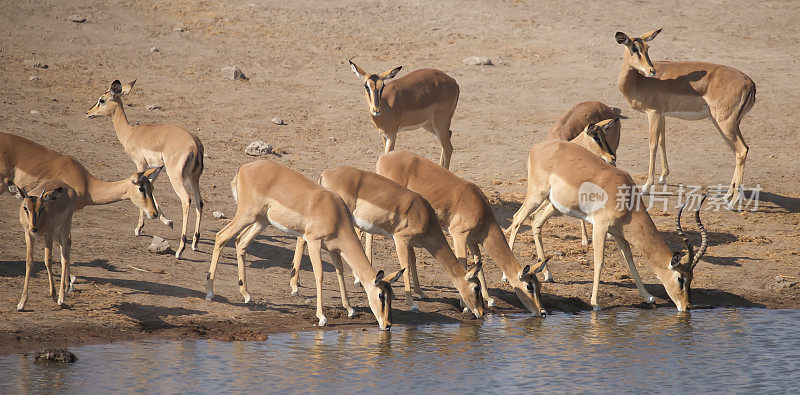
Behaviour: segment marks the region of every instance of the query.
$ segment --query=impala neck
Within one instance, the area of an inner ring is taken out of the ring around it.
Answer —
[[[432,233],[439,233],[428,237],[425,243],[425,247],[429,252],[444,269],[449,277],[452,279],[463,279],[466,274],[466,269],[458,263],[458,259],[450,248],[444,235],[442,232],[429,232]],[[434,224],[431,226],[438,226],[438,224]]]
[[[482,244],[485,249],[509,280],[517,280],[518,275],[522,268],[509,247],[505,236],[497,223],[493,222],[489,227],[486,238]]]
[[[366,290],[374,287],[373,281],[376,277],[377,273],[372,267],[364,252],[363,248],[354,231],[350,225],[342,225],[350,230],[341,228],[335,246],[341,253],[345,261],[357,275]]]
[[[623,60],[622,65],[618,79],[618,87],[625,96],[629,96],[629,94],[635,87],[637,83],[637,80],[641,78],[641,76],[637,70],[632,66],[630,64],[627,56],[625,56]]]
[[[623,233],[625,237],[643,256],[646,261],[660,277],[663,272],[667,270],[673,256],[673,252],[661,236],[651,218],[643,208],[631,211],[631,222],[623,227]]]
[[[126,199],[130,182],[129,178],[114,182],[106,182],[89,175],[87,189],[87,197],[84,206],[91,205],[102,205],[117,202]]]
[[[133,129],[128,120],[125,113],[123,104],[121,101],[117,101],[117,105],[111,117],[115,131],[119,140],[124,146],[132,133]]]

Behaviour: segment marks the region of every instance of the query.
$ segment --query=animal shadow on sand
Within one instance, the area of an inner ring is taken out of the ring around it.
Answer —
[[[136,322],[143,330],[148,331],[173,328],[178,327],[163,320],[164,318],[176,316],[197,315],[206,315],[207,311],[196,310],[179,307],[167,307],[152,305],[145,305],[137,303],[127,302],[123,302],[114,306],[117,310],[117,312],[130,318]]]

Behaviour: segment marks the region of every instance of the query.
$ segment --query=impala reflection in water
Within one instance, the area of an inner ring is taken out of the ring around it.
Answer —
[[[524,315],[488,315],[481,323],[410,326],[396,325],[390,333],[378,329],[304,332],[272,335],[267,341],[251,342],[183,341],[157,341],[84,346],[71,350],[80,358],[76,364],[35,364],[30,357],[15,355],[0,358],[0,393],[113,391],[166,393],[189,392],[213,393],[234,391],[263,392],[306,391],[408,393],[440,391],[455,392],[508,392],[543,388],[557,392],[768,392],[782,391],[800,385],[800,310],[722,309],[678,313],[671,309],[652,310],[622,310],[550,315],[545,320]]]

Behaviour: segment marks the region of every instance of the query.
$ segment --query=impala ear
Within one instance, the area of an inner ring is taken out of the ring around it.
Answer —
[[[392,273],[387,276],[388,280],[384,280],[391,284],[392,283],[398,281],[402,276],[404,274],[405,268],[401,269],[396,272]]]
[[[653,39],[661,32],[662,28],[659,28],[659,29],[649,32],[639,37],[645,42],[650,41]]]
[[[594,123],[590,123],[585,127],[584,131],[590,136],[592,136],[596,134],[596,126],[598,126]]]
[[[137,80],[133,80],[133,81],[126,85],[122,86],[120,95],[124,95],[130,92],[134,85],[136,81]]]
[[[118,96],[122,94],[122,86],[120,81],[119,80],[115,80],[111,85],[110,89],[109,90],[113,95]]]
[[[395,77],[399,72],[402,68],[402,66],[399,66],[395,68],[390,70],[388,70],[383,72],[378,75],[381,79],[391,79]]]
[[[164,167],[165,166],[161,166],[159,167],[153,168],[146,171],[142,173],[142,175],[148,178],[151,182],[155,180],[160,174]]]
[[[630,43],[630,39],[629,38],[625,33],[621,32],[617,32],[615,35],[616,40],[618,44],[628,45]]]
[[[60,195],[63,191],[63,187],[58,187],[49,193],[43,196],[42,201],[47,201],[56,200]]]
[[[349,60],[349,63],[353,72],[360,78],[363,79],[366,77],[366,72],[358,66],[351,60]]]
[[[7,181],[8,186],[7,187],[8,191],[15,197],[21,200],[27,198],[27,195],[28,196],[23,188],[17,186],[11,182]]]
[[[468,281],[471,280],[476,279],[480,270],[482,269],[482,261],[479,261],[473,268],[466,273],[464,279]]]
[[[530,265],[526,265],[520,272],[518,275],[518,279],[521,280],[523,279],[529,274],[530,270]]]
[[[681,262],[683,255],[681,252],[674,252],[669,265],[669,269],[676,270],[681,266]]]
[[[597,127],[598,125],[602,130],[606,131],[610,128],[614,126],[618,120],[618,118],[612,118],[610,119],[604,120],[597,123]]]

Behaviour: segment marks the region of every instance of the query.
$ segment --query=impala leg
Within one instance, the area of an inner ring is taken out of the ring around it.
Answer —
[[[411,293],[410,278],[409,245],[408,240],[400,237],[396,237],[394,238],[397,256],[401,267],[404,271],[403,274],[406,302],[410,308],[410,311],[415,312],[419,312],[419,309],[417,305],[413,300]],[[413,256],[413,249],[411,253]]]
[[[27,232],[25,232],[26,246],[26,269],[24,282],[22,295],[19,304],[18,302],[17,311],[23,311],[28,297],[28,291],[30,275],[32,268],[33,264],[33,260],[34,238]]]
[[[173,188],[181,201],[182,211],[182,223],[181,234],[178,248],[176,249],[175,258],[180,259],[186,245],[186,239],[188,220],[188,216],[191,200],[186,190],[182,179],[181,179],[179,174],[168,174],[171,183]]]
[[[738,121],[735,117],[724,121],[718,121],[712,120],[715,126],[733,151],[736,159],[736,167],[728,190],[723,199],[729,200],[728,208],[731,209],[739,202],[743,179],[743,173],[746,160],[749,149],[742,136],[739,127]]]
[[[172,229],[174,228],[173,220],[169,219],[164,215],[162,209],[161,211],[160,206],[157,201],[155,196],[153,196],[153,200],[155,205],[158,209],[158,219],[165,225]]]
[[[325,326],[327,323],[327,319],[323,313],[322,304],[322,289],[323,273],[321,257],[321,240],[317,239],[308,241],[309,256],[312,263],[312,267],[314,272],[316,284],[316,289],[317,293],[316,297],[317,301],[317,306],[316,315],[319,320],[318,326]]]
[[[248,227],[244,232],[240,234],[236,241],[236,250],[239,282],[238,280],[239,291],[244,298],[244,303],[250,303],[251,297],[248,291],[246,277],[246,248],[264,228],[264,225],[260,222],[257,221]]]
[[[620,232],[615,234],[615,238],[629,267],[629,269],[636,285],[640,296],[648,303],[655,303],[655,298],[645,289],[633,260],[633,256],[631,250],[630,245]]]
[[[649,157],[648,178],[642,188],[642,193],[647,193],[650,189],[654,182],[656,151],[659,141],[661,125],[665,120],[663,116],[655,111],[648,111],[647,114],[649,126]]]
[[[546,260],[542,242],[541,232],[544,225],[556,212],[555,208],[550,201],[545,201],[535,215],[531,222],[532,229],[538,260]],[[546,263],[543,268],[544,281],[554,283],[554,279]]]
[[[203,208],[204,205],[200,191],[199,184],[199,177],[191,179],[190,185],[195,203],[196,212],[196,216],[195,231],[193,237],[192,250],[197,251],[200,238],[200,228],[202,216]]]
[[[477,271],[478,279],[481,284],[481,290],[483,299],[487,301],[488,307],[493,307],[495,304],[495,300],[489,296],[488,290],[488,286],[486,281],[484,272],[482,264],[482,255],[479,247],[477,243],[473,242],[469,242],[469,248],[473,256],[473,261],[474,265],[481,265],[481,270]]]
[[[604,261],[604,251],[607,231],[601,226],[594,226],[592,238],[594,257],[594,273],[592,291],[590,303],[595,311],[600,309],[597,298],[600,279],[600,275]]]
[[[414,291],[418,295],[418,299],[422,300],[427,299],[427,295],[424,292],[419,282],[416,262],[416,258],[415,253],[413,248],[410,244],[407,248],[408,249],[409,265],[409,269],[411,272],[411,278]]]
[[[372,265],[373,257],[373,248],[374,234],[368,232],[364,232],[365,236],[365,253],[369,261]],[[354,278],[354,285],[358,285],[362,283],[361,282],[357,275],[355,271],[351,271]]]
[[[66,234],[61,237],[60,244],[62,271],[58,298],[57,305],[64,308],[64,297],[67,292],[71,278],[70,269],[70,262],[71,240],[68,234]]]
[[[305,247],[305,240],[301,237],[297,237],[296,246],[293,259],[291,272],[290,273],[290,279],[291,295],[296,296],[299,294],[299,272],[303,254]]]
[[[231,222],[225,226],[216,234],[214,247],[212,251],[212,256],[209,271],[207,277],[206,290],[207,294],[205,298],[207,300],[212,300],[214,295],[213,288],[213,284],[215,276],[216,268],[222,248],[226,242],[239,233],[245,228],[250,226],[252,220],[244,218],[238,215],[238,211],[237,214]]]
[[[452,141],[451,143],[452,132],[450,129],[452,117],[455,107],[443,111],[435,112],[432,116],[430,122],[426,125],[425,129],[434,133],[439,140],[442,147],[439,164],[445,168],[449,168],[451,156],[453,151]]]
[[[343,275],[343,265],[342,260],[341,253],[337,251],[331,251],[332,262],[335,268],[340,289],[340,294],[342,302],[343,307],[347,310],[348,317],[352,317],[355,315],[355,311],[351,305],[348,298],[346,288],[345,279]]]
[[[53,301],[57,301],[55,290],[54,283],[52,268],[52,249],[53,237],[51,233],[45,236],[44,261],[46,269],[48,273],[49,291],[51,297]],[[63,277],[63,271],[62,274]]]
[[[659,180],[659,184],[666,185],[666,177],[670,174],[669,169],[667,156],[666,152],[665,131],[665,121],[662,116],[662,120],[659,124],[658,132],[659,136],[659,147],[662,170]]]
[[[521,207],[513,216],[512,224],[506,229],[505,233],[508,239],[509,246],[513,251],[516,236],[523,222],[532,214],[541,208],[542,200],[534,198],[529,191]]]
[[[587,226],[586,221],[582,220],[580,220],[581,226],[581,244],[585,246],[589,245]]]
[[[140,236],[144,225],[144,216],[145,218],[144,210],[140,209],[139,212],[139,216],[138,223],[135,229],[134,228],[134,233],[136,236]],[[159,216],[160,214],[160,209],[159,211]]]

